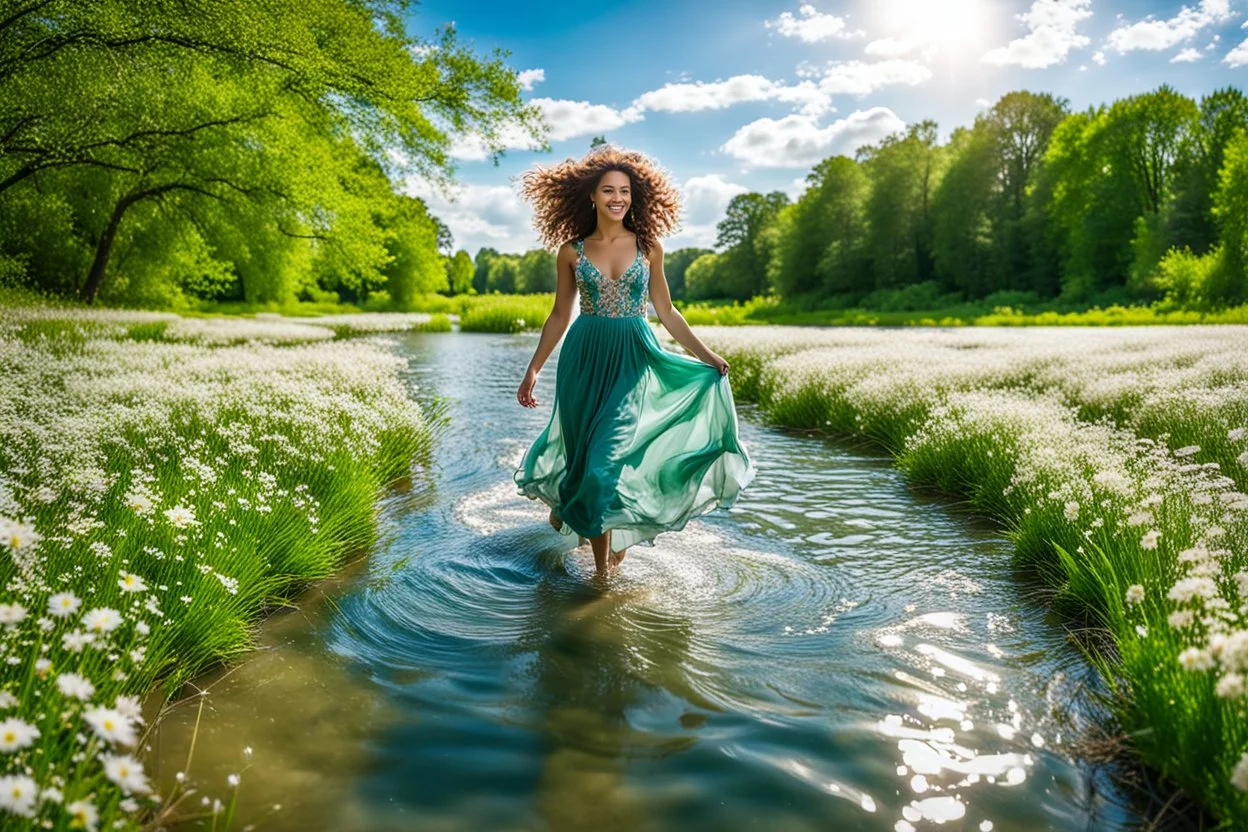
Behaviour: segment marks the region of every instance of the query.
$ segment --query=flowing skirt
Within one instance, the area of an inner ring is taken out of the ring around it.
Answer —
[[[558,360],[555,397],[549,422],[530,447],[513,477],[521,495],[544,501],[563,522],[561,534],[593,537],[611,529],[611,551],[619,551],[636,543],[650,544],[660,532],[681,530],[691,518],[717,508],[729,508],[752,479],[756,470],[739,438],[735,405],[728,377],[703,361],[664,350],[644,316],[613,317],[581,314],[569,326]]]

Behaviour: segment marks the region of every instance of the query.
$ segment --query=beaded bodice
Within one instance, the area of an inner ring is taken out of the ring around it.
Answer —
[[[578,253],[575,269],[576,280],[579,291],[580,314],[614,317],[644,316],[646,311],[649,269],[642,257],[640,246],[634,261],[619,278],[609,278],[603,275],[584,253],[584,239],[573,241]]]

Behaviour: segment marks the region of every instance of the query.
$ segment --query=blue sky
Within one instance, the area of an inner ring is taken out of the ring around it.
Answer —
[[[464,2],[460,0],[423,0],[410,11],[409,31],[424,35],[453,20],[460,41],[484,58],[497,47],[511,52],[504,61],[521,73],[527,99],[539,104],[551,128],[551,153],[535,152],[517,130],[497,168],[471,136],[456,138],[457,188],[453,200],[415,179],[407,183],[452,230],[457,246],[474,255],[482,245],[517,254],[538,245],[529,207],[518,194],[518,179],[529,168],[584,155],[594,134],[653,156],[683,191],[685,208],[682,228],[665,241],[665,249],[712,244],[725,206],[737,192],[782,190],[796,198],[812,165],[928,117],[938,121],[942,140],[1007,91],[1026,88],[1066,97],[1075,111],[1168,84],[1195,98],[1223,86],[1248,87],[1248,0],[1207,0],[1191,3],[1114,0],[880,0],[872,2],[780,2],[732,0],[605,2]]]

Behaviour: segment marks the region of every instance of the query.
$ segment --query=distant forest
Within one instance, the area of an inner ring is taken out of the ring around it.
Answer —
[[[934,121],[920,122],[856,153],[823,159],[806,178],[808,187],[795,202],[782,192],[741,194],[730,201],[713,249],[681,249],[668,252],[664,268],[675,297],[687,299],[745,298],[772,293],[789,300],[807,299],[822,306],[901,305],[917,310],[988,298],[1006,303],[1059,298],[1076,303],[1168,300],[1181,307],[1212,307],[1248,302],[1248,99],[1235,87],[1215,91],[1197,102],[1166,87],[1073,114],[1064,99],[1025,91],[1010,92],[940,145]],[[542,250],[511,258],[486,248],[477,254],[474,284],[479,291],[552,291],[553,259]]]
[[[31,0],[0,21],[0,285],[20,285],[91,302],[173,308],[210,300],[285,305],[295,301],[377,303],[400,309],[419,306],[422,294],[554,291],[554,253],[538,248],[517,256],[485,248],[470,256],[423,201],[395,190],[404,173],[451,182],[450,134],[467,131],[484,136],[496,160],[504,127],[518,123],[545,142],[540,111],[522,100],[515,70],[464,51],[449,26],[429,43],[405,34],[407,3],[274,2],[262,16],[245,0],[224,0],[214,5],[146,4],[139,0]],[[824,306],[903,304],[920,309],[965,300],[1167,301],[1182,307],[1213,307],[1248,302],[1248,99],[1233,87],[1194,100],[1163,87],[1078,113],[1049,93],[1011,92],[939,144],[937,124],[926,120],[847,156],[832,156],[816,164],[796,202],[782,192],[741,194],[728,204],[713,247],[669,250],[664,267],[675,298],[688,300],[744,299],[764,294]]]

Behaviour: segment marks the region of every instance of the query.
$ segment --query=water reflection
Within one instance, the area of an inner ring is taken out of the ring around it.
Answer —
[[[431,504],[389,503],[384,516],[391,533],[369,562],[367,576],[344,583],[332,614],[308,620],[302,643],[290,637],[245,685],[217,694],[212,744],[225,747],[209,780],[222,782],[243,742],[257,747],[248,810],[274,802],[299,806],[265,824],[270,828],[471,830],[492,829],[786,830],[1058,829],[1118,829],[1133,816],[1096,789],[1087,772],[1062,755],[1050,707],[1065,679],[1080,679],[1090,671],[1042,609],[1028,600],[1008,568],[1009,544],[1001,536],[908,489],[888,458],[768,428],[748,406],[740,423],[759,473],[739,505],[630,551],[621,574],[605,593],[594,585],[592,555],[548,528],[544,507],[517,496],[509,476],[547,412],[514,412],[514,387],[533,347],[531,338],[458,334],[395,338],[396,348],[411,358],[411,379],[452,401],[451,426],[437,450],[438,495]],[[544,373],[536,397],[551,400],[554,373]],[[174,767],[183,748],[169,740],[160,753]]]

